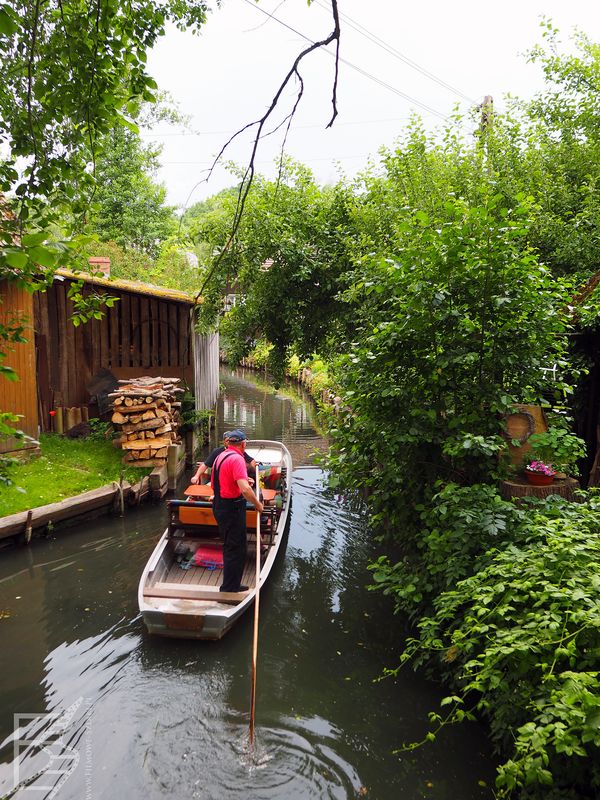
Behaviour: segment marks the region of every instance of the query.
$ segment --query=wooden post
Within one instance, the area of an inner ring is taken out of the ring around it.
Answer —
[[[62,435],[64,431],[63,407],[59,405],[56,409],[55,424],[55,429],[56,433]]]
[[[72,428],[75,424],[74,417],[74,408],[70,407],[65,409],[64,422],[64,432],[66,432]]]
[[[252,661],[252,678],[251,701],[249,733],[250,746],[254,743],[256,700],[257,664],[258,648],[259,610],[260,574],[260,513],[257,509],[256,518],[256,556],[255,579],[254,623]],[[255,491],[258,498],[260,489],[260,481],[259,468],[257,464],[255,474]]]
[[[89,411],[88,406],[82,406],[81,409],[81,413],[82,421],[85,422],[89,421]]]
[[[25,529],[24,536],[24,540],[25,544],[29,544],[31,540],[32,536],[32,510],[30,509],[27,514]]]
[[[489,95],[486,95],[480,107],[481,112],[480,133],[481,137],[485,139],[485,136],[491,128],[493,121],[493,97]]]
[[[176,488],[177,480],[185,466],[185,462],[182,463],[181,452],[182,449],[181,445],[172,444],[168,446],[167,457],[168,481],[168,487],[172,490]]]
[[[71,410],[73,411],[74,420],[74,424],[76,425],[82,422],[82,412],[81,407],[75,407]]]

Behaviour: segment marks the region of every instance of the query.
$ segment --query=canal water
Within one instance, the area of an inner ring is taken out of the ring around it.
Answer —
[[[250,372],[223,372],[217,432],[243,426],[250,437],[282,439],[291,450],[296,470],[288,541],[261,599],[255,750],[248,747],[252,627],[251,612],[220,643],[164,640],[147,636],[137,610],[136,591],[142,568],[165,525],[165,508],[149,505],[129,512],[123,520],[106,517],[56,532],[50,539],[0,553],[0,797],[76,800],[173,798],[177,800],[312,800],[365,797],[374,800],[470,800],[491,798],[494,769],[484,730],[475,725],[448,729],[433,743],[407,753],[394,753],[403,743],[422,739],[428,730],[427,712],[438,709],[443,690],[406,669],[395,679],[378,680],[385,666],[394,666],[404,632],[401,620],[391,616],[389,600],[365,589],[370,580],[366,567],[374,551],[363,511],[327,490],[325,476],[311,455],[325,444],[315,429],[311,403],[291,387],[276,391]]]

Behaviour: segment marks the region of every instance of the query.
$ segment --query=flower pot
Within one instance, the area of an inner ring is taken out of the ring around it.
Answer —
[[[554,475],[547,475],[542,473],[538,473],[529,471],[525,471],[525,473],[527,480],[531,485],[544,486],[551,485],[554,480]]]

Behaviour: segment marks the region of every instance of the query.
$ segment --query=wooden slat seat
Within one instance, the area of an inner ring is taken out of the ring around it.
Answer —
[[[208,484],[199,484],[195,485],[191,485],[185,489],[184,494],[185,496],[195,498],[212,498],[214,493],[212,487]]]
[[[191,584],[183,584],[166,582],[162,582],[149,587],[144,590],[144,597],[158,597],[162,598],[204,600],[230,604],[236,604],[242,602],[250,592],[220,592],[218,587],[204,586],[199,586]]]

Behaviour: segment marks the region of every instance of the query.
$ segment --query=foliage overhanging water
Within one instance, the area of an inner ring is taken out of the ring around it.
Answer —
[[[403,632],[386,599],[368,592],[366,566],[374,553],[363,513],[325,489],[324,473],[310,465],[310,453],[324,444],[313,427],[311,404],[292,390],[277,392],[251,374],[224,372],[217,436],[227,428],[243,426],[250,436],[283,439],[291,450],[296,468],[289,540],[262,598],[258,674],[256,751],[250,755],[247,745],[252,619],[249,613],[221,643],[153,639],[146,634],[137,611],[136,588],[143,565],[165,524],[165,509],[153,505],[133,511],[122,520],[107,517],[58,533],[49,541],[35,541],[30,548],[4,550],[0,556],[0,613],[2,686],[0,796],[29,797],[34,786],[48,786],[35,796],[71,800],[110,798],[265,798],[342,798],[468,800],[491,798],[493,767],[482,730],[475,725],[445,732],[435,744],[395,756],[393,748],[426,735],[428,710],[436,710],[443,691],[406,670],[395,680],[375,681],[385,665],[394,665]],[[13,794],[15,742],[21,758],[17,779],[24,783]],[[41,749],[52,740],[54,750]]]

